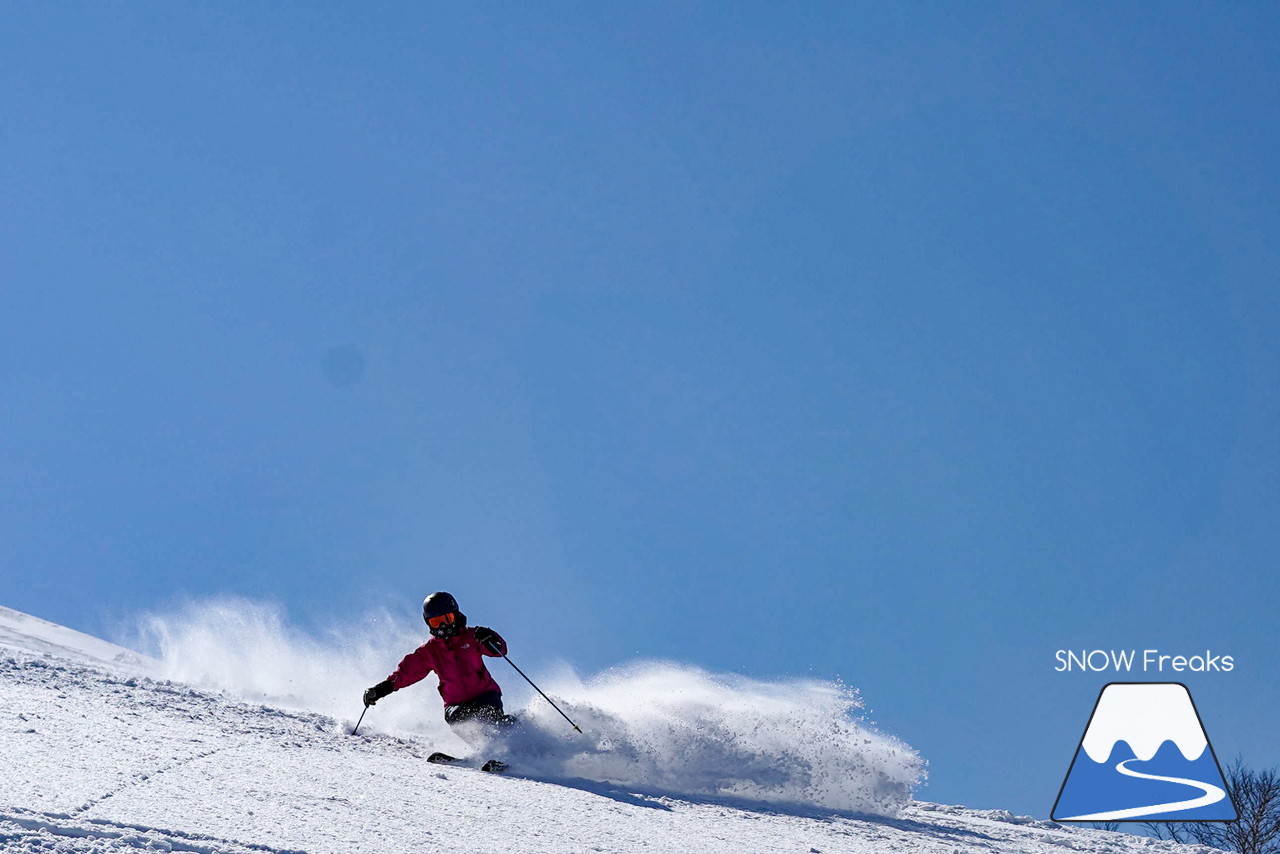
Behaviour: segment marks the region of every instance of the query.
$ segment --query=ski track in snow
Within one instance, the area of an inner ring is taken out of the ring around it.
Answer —
[[[434,749],[425,739],[378,734],[348,736],[353,722],[238,701],[227,696],[83,662],[0,646],[0,849],[7,854],[66,852],[118,854],[148,850],[240,854],[439,851],[498,852],[771,852],[963,854],[981,852],[1205,852],[1210,850],[1033,820],[1004,813],[912,802],[897,818],[863,816],[814,807],[766,805],[727,798],[692,798],[580,780],[539,780],[430,765],[424,759]]]

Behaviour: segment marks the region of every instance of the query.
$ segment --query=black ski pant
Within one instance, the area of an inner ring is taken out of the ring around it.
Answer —
[[[469,721],[497,726],[506,726],[514,721],[510,716],[505,715],[501,693],[497,691],[488,691],[463,703],[446,706],[444,715],[446,723],[452,726]]]

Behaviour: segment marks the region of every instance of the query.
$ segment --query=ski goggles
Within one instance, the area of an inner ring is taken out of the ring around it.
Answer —
[[[433,629],[454,624],[456,620],[456,612],[450,612],[445,614],[428,618],[427,621],[428,626]]]

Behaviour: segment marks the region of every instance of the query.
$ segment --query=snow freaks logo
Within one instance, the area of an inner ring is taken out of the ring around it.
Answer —
[[[1188,689],[1182,683],[1112,683],[1103,687],[1050,816],[1054,821],[1236,821],[1239,815],[1227,792],[1222,773]]]
[[[1232,672],[1235,667],[1235,659],[1229,655],[1215,654],[1209,649],[1202,655],[1169,655],[1153,649],[1142,650],[1141,655],[1135,650],[1096,650],[1056,650],[1055,657],[1057,663],[1055,672],[1100,672],[1110,670],[1118,672],[1130,672],[1136,667],[1143,672],[1187,671],[1194,672]]]

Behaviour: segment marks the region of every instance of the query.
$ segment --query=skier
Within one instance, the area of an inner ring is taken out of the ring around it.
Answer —
[[[445,704],[444,719],[452,727],[471,721],[494,727],[506,727],[515,723],[515,718],[504,713],[501,689],[488,671],[482,656],[499,657],[507,653],[506,642],[492,629],[480,626],[469,627],[452,594],[441,591],[429,595],[423,602],[423,615],[432,638],[404,658],[389,678],[364,691],[363,700],[366,708],[393,692],[418,682],[434,671],[439,677],[439,691]]]

